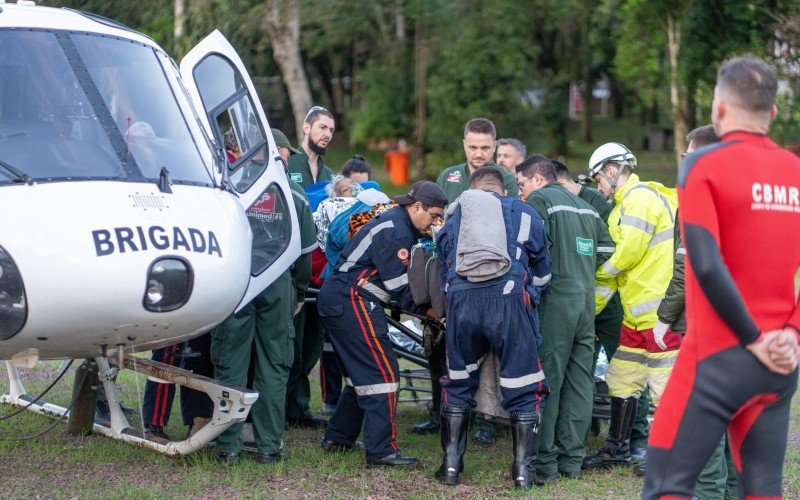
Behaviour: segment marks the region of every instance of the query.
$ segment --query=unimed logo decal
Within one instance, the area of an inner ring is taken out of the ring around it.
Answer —
[[[751,205],[751,210],[756,211],[766,211],[791,212],[800,214],[800,187],[792,186],[762,183],[753,183],[751,191],[753,201]]]

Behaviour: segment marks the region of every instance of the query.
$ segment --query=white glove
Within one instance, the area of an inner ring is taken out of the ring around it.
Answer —
[[[666,333],[669,328],[668,324],[664,323],[659,320],[653,328],[654,339],[656,343],[662,350],[666,350],[667,346],[664,342],[664,337]]]
[[[301,310],[304,304],[304,302],[297,302],[294,310],[294,314],[292,315],[296,316]]]

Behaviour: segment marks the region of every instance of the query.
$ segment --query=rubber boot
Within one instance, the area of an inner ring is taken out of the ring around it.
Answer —
[[[611,419],[607,441],[601,446],[596,454],[586,457],[583,462],[582,469],[608,468],[619,465],[630,465],[630,440],[637,401],[636,397],[623,398],[611,397]]]
[[[441,409],[441,444],[443,452],[443,459],[441,467],[435,472],[435,478],[446,485],[459,485],[459,475],[463,470],[463,458],[466,450],[470,411],[470,407],[466,405],[454,405],[442,404]]]
[[[516,489],[527,489],[536,483],[536,473],[532,462],[537,457],[541,419],[541,411],[533,412],[512,412],[511,417],[511,425],[513,440],[513,449],[514,461],[511,467],[511,473]]]

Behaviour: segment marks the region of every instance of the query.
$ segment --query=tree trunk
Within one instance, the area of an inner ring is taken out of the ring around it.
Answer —
[[[179,60],[183,55],[182,39],[184,34],[185,14],[185,0],[174,0],[174,30],[173,51],[175,58]]]
[[[679,21],[670,14],[667,18],[667,29],[668,51],[670,70],[670,96],[674,128],[674,144],[677,164],[680,164],[681,159],[681,155],[686,149],[686,143],[685,138],[688,132],[686,116],[686,109],[688,104],[682,96],[678,74],[678,66],[681,38],[679,27]]]
[[[414,54],[415,76],[414,84],[415,100],[415,126],[412,169],[411,175],[412,179],[416,180],[424,178],[425,156],[425,151],[424,147],[426,131],[426,118],[427,114],[426,105],[427,70],[429,52],[426,21],[423,16],[417,21],[414,39]]]
[[[267,25],[273,50],[274,57],[279,67],[288,92],[295,120],[295,124],[298,141],[302,141],[303,136],[302,127],[305,114],[311,108],[312,102],[310,88],[301,57],[299,45],[300,23],[296,0],[267,0],[265,4]]]
[[[404,12],[403,7],[403,0],[395,0],[394,6],[395,22],[395,35],[397,39],[401,42],[405,40],[405,25],[406,25]]]
[[[585,18],[582,28],[581,37],[581,50],[583,51],[582,64],[582,76],[583,86],[581,94],[583,105],[581,128],[581,138],[583,142],[588,143],[592,142],[592,121],[593,117],[592,100],[592,95],[594,84],[592,77],[592,68],[593,56],[589,40],[589,34],[590,26],[588,5],[587,10],[584,14]]]

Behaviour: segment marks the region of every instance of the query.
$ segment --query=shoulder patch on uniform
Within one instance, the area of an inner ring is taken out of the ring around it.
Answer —
[[[576,237],[576,244],[577,252],[582,255],[592,256],[594,254],[593,250],[594,244],[593,240],[579,237]]]
[[[296,172],[292,172],[289,174],[291,180],[298,183],[302,183],[303,179],[302,173]]]
[[[457,171],[450,172],[447,177],[446,181],[449,182],[460,182],[462,176],[460,171],[456,170]]]

